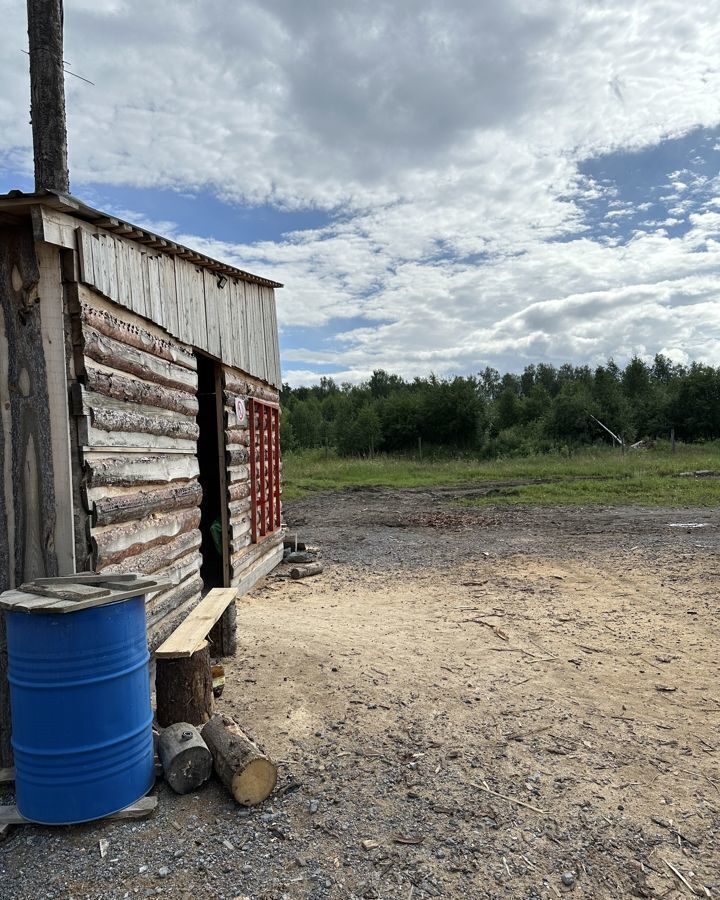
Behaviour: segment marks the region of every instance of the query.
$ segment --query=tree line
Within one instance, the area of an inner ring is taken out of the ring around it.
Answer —
[[[292,388],[284,384],[281,391],[283,448],[289,450],[325,447],[344,455],[371,455],[375,453],[472,452],[488,457],[533,454],[615,441],[604,427],[624,443],[674,436],[686,442],[720,439],[720,369],[694,362],[688,366],[675,364],[659,353],[650,365],[636,356],[622,369],[612,360],[595,368],[565,364],[558,368],[546,363],[527,366],[521,374],[501,373],[489,366],[476,375],[441,378],[432,375],[411,380],[377,369],[369,380],[359,385],[339,384],[324,376],[316,386]]]

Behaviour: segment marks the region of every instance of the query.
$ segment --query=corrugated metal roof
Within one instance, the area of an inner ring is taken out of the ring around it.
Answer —
[[[30,207],[38,204],[47,206],[88,222],[100,228],[121,235],[126,239],[137,242],[170,255],[177,255],[218,274],[229,276],[248,282],[274,288],[284,287],[281,283],[244,271],[217,260],[142,228],[89,206],[76,197],[47,190],[33,193],[16,190],[0,196],[0,222],[16,220],[29,214]]]

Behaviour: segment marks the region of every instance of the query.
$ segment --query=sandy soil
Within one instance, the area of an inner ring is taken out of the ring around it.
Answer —
[[[286,504],[286,520],[321,551],[325,573],[307,581],[290,582],[281,570],[239,603],[239,656],[225,664],[229,682],[217,708],[236,716],[281,762],[280,791],[262,808],[245,815],[216,783],[184,798],[161,786],[159,812],[147,823],[55,830],[26,827],[0,846],[0,895],[7,897],[118,897],[147,896],[235,898],[541,898],[571,895],[590,898],[720,896],[720,683],[718,517],[708,510],[456,508],[451,503],[463,490],[355,491]],[[99,860],[96,845],[103,836],[111,843],[106,859]]]

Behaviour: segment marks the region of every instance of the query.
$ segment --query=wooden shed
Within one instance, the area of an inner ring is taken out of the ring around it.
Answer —
[[[108,573],[138,572],[169,577],[174,586],[147,598],[149,642],[154,649],[213,586],[247,590],[281,560],[279,408],[280,367],[274,291],[280,284],[225,264],[54,191],[32,193],[13,192],[0,197],[0,591],[39,577],[90,570]],[[0,622],[0,766],[9,753],[3,629]]]

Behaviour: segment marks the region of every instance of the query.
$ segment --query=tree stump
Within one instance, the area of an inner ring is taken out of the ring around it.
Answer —
[[[186,722],[196,726],[204,724],[212,717],[213,706],[212,679],[210,657],[210,648],[207,642],[190,657],[160,658],[156,660],[156,678],[157,720],[160,727],[167,727],[179,722]]]
[[[214,715],[202,729],[201,733],[212,755],[215,772],[234,797],[238,803],[244,806],[252,806],[264,801],[272,792],[277,782],[277,767],[241,729],[234,720],[226,716]]]
[[[234,600],[228,606],[220,618],[210,631],[208,639],[210,644],[213,657],[221,657],[234,656],[237,648],[236,629],[237,610]]]
[[[197,729],[188,723],[182,722],[170,726],[162,732],[159,739],[158,750],[163,769],[164,779],[177,794],[185,794],[197,788],[210,777],[212,770],[212,757],[208,748]]]

